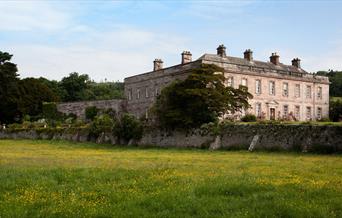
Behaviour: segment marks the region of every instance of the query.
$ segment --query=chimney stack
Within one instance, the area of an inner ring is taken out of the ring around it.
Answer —
[[[294,58],[292,61],[292,66],[295,66],[297,68],[301,68],[300,62],[302,61],[298,58]]]
[[[244,59],[245,59],[249,61],[253,61],[253,51],[251,49],[247,49],[244,53]]]
[[[160,59],[155,59],[153,63],[154,63],[154,71],[155,71],[159,70],[163,68],[163,61]]]
[[[217,55],[218,55],[222,57],[226,57],[226,47],[222,44],[223,45],[219,45],[219,47],[217,49]]]
[[[275,52],[276,53],[272,53],[272,55],[270,57],[270,62],[271,62],[276,65],[279,65],[279,55]]]
[[[183,51],[181,55],[182,55],[182,58],[181,63],[183,64],[188,63],[192,61],[192,53],[191,55],[190,51]]]

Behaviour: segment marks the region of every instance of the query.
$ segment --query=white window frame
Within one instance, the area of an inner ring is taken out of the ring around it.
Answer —
[[[132,89],[128,89],[128,99],[129,101],[132,100]]]
[[[306,109],[306,118],[307,120],[311,120],[312,118],[312,110],[310,106],[307,106]]]
[[[255,93],[258,95],[260,95],[262,90],[261,81],[262,80],[258,79],[255,81],[255,86],[256,90],[255,88]]]
[[[295,84],[295,96],[296,98],[300,98],[301,94],[301,88],[300,84]]]
[[[322,117],[322,108],[321,107],[317,107],[317,117],[316,115],[317,119],[321,119]]]
[[[148,98],[149,96],[149,90],[147,86],[145,89],[145,97]]]
[[[311,99],[312,97],[312,89],[311,85],[306,85],[306,97],[307,99]]]
[[[286,82],[284,82],[283,85],[283,95],[284,97],[288,97],[289,95],[289,84]]]
[[[286,118],[289,116],[289,105],[283,105],[283,117]],[[285,109],[286,107],[286,111]]]
[[[317,92],[317,99],[321,100],[322,98],[322,87],[319,86]]]
[[[242,78],[241,83],[242,86],[248,87],[248,82],[247,78]],[[245,81],[245,85],[244,83]]]
[[[234,87],[234,78],[231,76],[230,75],[227,79],[227,86],[230,87]]]
[[[137,99],[140,99],[140,88],[138,88],[137,91]]]
[[[293,111],[295,111],[294,115],[297,120],[300,120],[300,106],[299,105],[295,105],[295,110]]]
[[[275,96],[276,92],[275,87],[275,81],[269,81],[269,95],[271,95]]]
[[[256,117],[261,117],[262,112],[261,107],[261,103],[257,102],[259,103],[256,103],[255,107],[255,111]]]

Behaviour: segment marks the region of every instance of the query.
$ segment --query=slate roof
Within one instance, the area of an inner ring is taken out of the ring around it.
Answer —
[[[249,61],[243,58],[233,57],[230,56],[222,57],[218,55],[214,54],[204,54],[197,60],[205,60],[209,61],[225,63],[238,65],[243,66],[255,67],[260,68],[281,71],[299,73],[303,74],[307,74],[308,72],[300,68],[291,65],[287,65],[280,63],[276,65],[270,62],[264,62],[255,60],[251,61]]]

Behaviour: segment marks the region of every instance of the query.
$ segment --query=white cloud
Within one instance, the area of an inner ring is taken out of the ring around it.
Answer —
[[[125,28],[119,28],[115,31],[105,32],[100,32],[87,28],[82,30],[85,37],[77,41],[67,43],[68,45],[20,44],[16,44],[1,46],[7,51],[14,54],[13,60],[18,66],[21,77],[45,77],[58,80],[72,72],[87,73],[93,79],[97,81],[106,79],[111,80],[123,80],[125,77],[152,70],[152,62],[154,58],[163,58],[165,61],[165,65],[172,65],[180,62],[180,54],[185,46],[187,39],[167,34],[161,34],[133,28],[123,27]]]
[[[69,15],[57,9],[53,4],[47,2],[41,1],[22,1],[18,2],[2,1],[0,4],[0,21],[0,31],[21,31],[44,30],[48,31],[62,29],[68,24],[69,19]]]

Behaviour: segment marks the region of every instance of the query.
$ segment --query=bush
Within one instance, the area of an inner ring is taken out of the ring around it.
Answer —
[[[114,126],[113,133],[121,139],[128,141],[131,139],[139,139],[142,137],[143,131],[143,127],[140,121],[132,115],[128,114],[125,114],[120,117],[120,119],[115,122]]]
[[[247,114],[241,118],[241,121],[244,122],[255,122],[256,120],[256,116],[252,114]]]
[[[102,133],[105,132],[109,132],[111,133],[113,129],[114,123],[113,119],[108,115],[107,114],[103,114],[103,115],[96,116],[93,121],[90,125],[90,134],[91,134],[97,137],[98,136]]]
[[[89,106],[91,107],[86,107],[85,112],[86,119],[89,120],[93,121],[95,117],[96,117],[98,113],[98,108],[97,110],[96,106]]]
[[[42,109],[44,118],[48,119],[55,120],[58,118],[58,114],[57,107],[56,103],[50,102],[44,102],[42,106]]]

